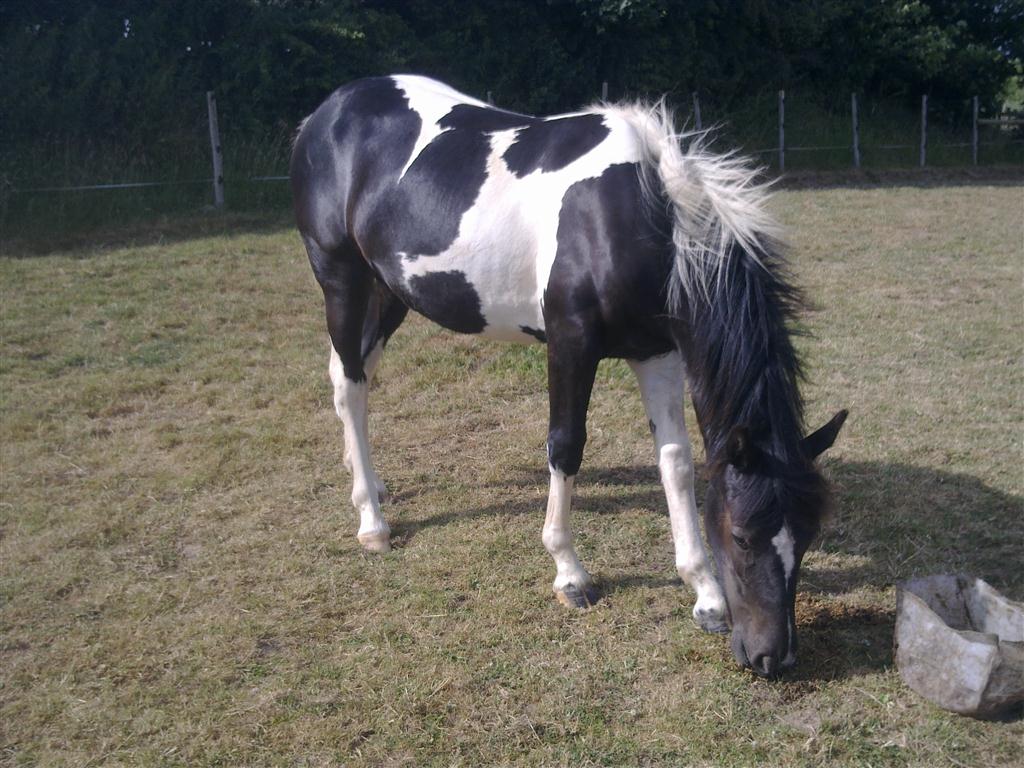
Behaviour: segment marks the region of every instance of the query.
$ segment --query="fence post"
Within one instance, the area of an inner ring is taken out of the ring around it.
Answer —
[[[920,148],[920,166],[925,168],[926,162],[927,132],[927,105],[928,95],[922,95],[921,108],[921,125]]]
[[[207,91],[206,95],[208,110],[209,127],[212,155],[214,202],[216,207],[222,207],[224,203],[224,187],[222,153],[218,125],[216,101],[213,91]]]
[[[978,128],[979,98],[975,95],[972,99],[972,165],[978,165],[978,151],[979,147]]]
[[[785,149],[784,126],[785,100],[785,94],[784,90],[779,90],[778,95],[778,127],[779,145],[778,149],[779,169],[780,174],[785,171]]]
[[[601,91],[601,99],[603,102],[608,100],[608,82],[603,80]]]
[[[856,93],[852,93],[851,96],[853,143],[853,157],[854,167],[858,169],[861,167],[861,162],[859,140],[859,132],[858,105]]]
[[[491,104],[493,103],[492,98],[492,93],[489,89],[486,93],[486,99],[487,103]]]
[[[702,120],[699,101],[698,94],[695,90],[692,94],[693,110],[695,122],[695,127],[697,131],[702,131]]]

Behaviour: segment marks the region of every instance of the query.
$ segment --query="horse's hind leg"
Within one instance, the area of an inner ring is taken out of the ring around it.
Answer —
[[[323,289],[328,330],[331,339],[330,374],[334,389],[334,405],[344,427],[346,463],[350,464],[353,482],[351,499],[360,519],[357,537],[364,548],[373,552],[387,552],[390,548],[390,529],[380,510],[380,484],[371,462],[368,432],[368,400],[369,378],[377,364],[384,343],[404,316],[404,307],[396,311],[390,302],[385,310],[380,303],[392,297],[385,295],[355,245],[348,243],[328,253],[308,238],[306,243],[315,274]]]
[[[373,280],[373,292],[370,296],[364,321],[361,347],[364,372],[368,388],[372,384],[383,353],[384,346],[407,314],[408,308],[397,299],[391,291],[378,280]],[[343,461],[349,472],[353,472],[352,450],[354,444],[346,436]],[[381,502],[386,501],[386,490],[384,485],[371,467],[371,474]],[[332,340],[331,357],[333,369],[341,370],[341,361],[334,349]],[[368,435],[368,407],[361,410],[363,433]],[[332,383],[337,377],[332,372]]]
[[[629,363],[638,380],[644,405],[655,440],[658,464],[667,500],[675,549],[676,568],[683,580],[696,592],[697,598],[693,611],[694,620],[704,629],[713,632],[727,632],[726,604],[721,588],[713,573],[700,534],[694,490],[694,472],[691,448],[683,412],[684,366],[681,357],[676,351],[663,356]]]

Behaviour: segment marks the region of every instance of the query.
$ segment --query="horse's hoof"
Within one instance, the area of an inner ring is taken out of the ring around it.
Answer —
[[[593,606],[598,600],[597,592],[592,585],[587,585],[581,588],[573,584],[570,584],[565,587],[560,589],[555,589],[555,593],[556,597],[561,604],[567,607],[577,609],[585,609]]]
[[[382,554],[391,551],[389,532],[372,532],[357,535],[357,539],[365,551],[376,554]]]
[[[723,616],[716,612],[703,609],[699,609],[694,611],[693,617],[696,624],[703,630],[710,633],[719,634],[727,634],[730,630],[728,625]]]

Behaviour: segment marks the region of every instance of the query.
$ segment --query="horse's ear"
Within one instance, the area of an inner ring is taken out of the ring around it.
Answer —
[[[832,446],[848,415],[848,411],[844,409],[836,413],[830,421],[814,432],[806,436],[802,442],[803,451],[806,457],[812,460]]]
[[[754,463],[756,449],[751,438],[749,430],[744,426],[736,426],[731,431],[727,439],[725,453],[728,463],[741,472],[747,471]]]

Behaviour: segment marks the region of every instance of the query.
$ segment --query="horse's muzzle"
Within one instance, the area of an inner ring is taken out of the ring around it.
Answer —
[[[743,667],[749,669],[760,677],[771,680],[776,680],[785,672],[793,668],[796,663],[795,655],[789,655],[782,657],[771,652],[765,652],[749,655],[741,635],[734,631],[732,642],[732,651],[737,662]]]

